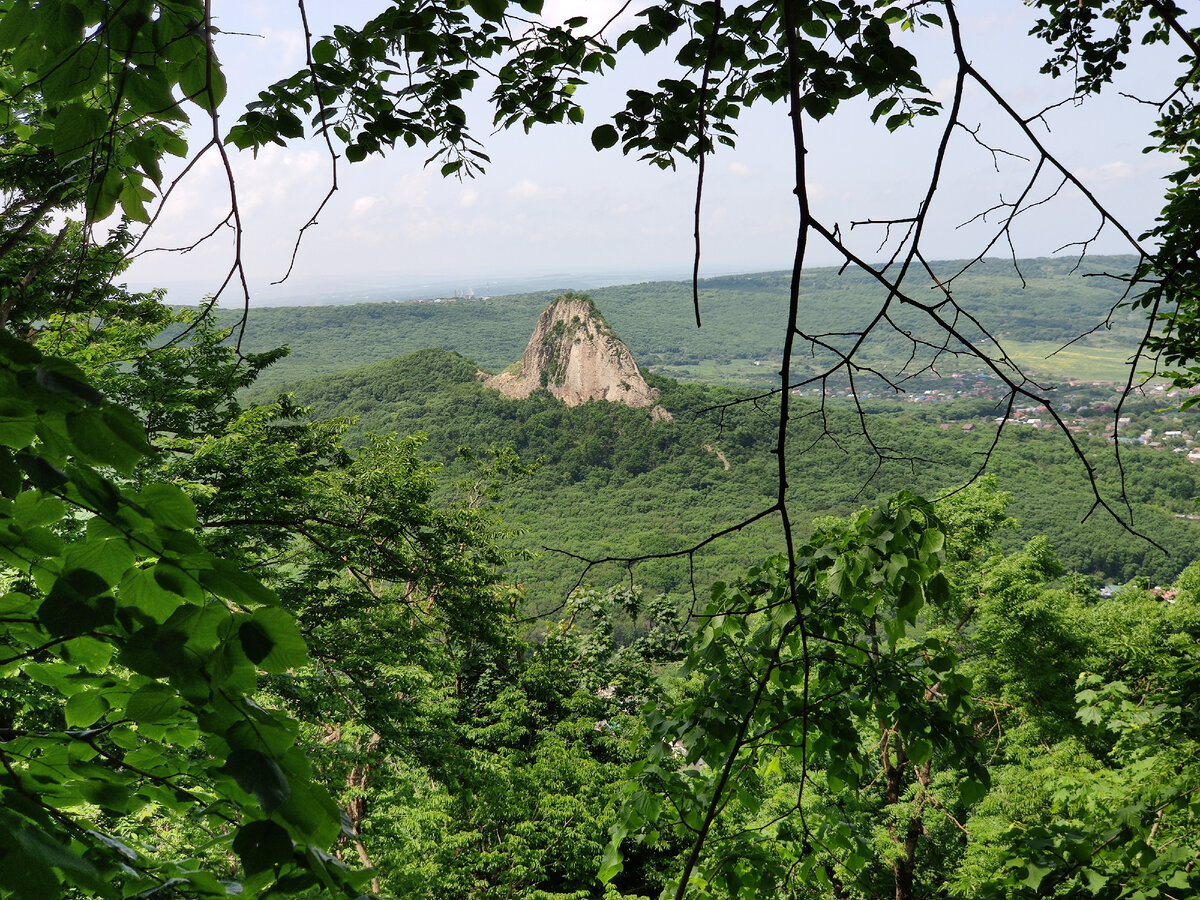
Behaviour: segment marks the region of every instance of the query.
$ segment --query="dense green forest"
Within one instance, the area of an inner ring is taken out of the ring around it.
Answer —
[[[774,487],[772,414],[763,404],[725,406],[742,396],[737,390],[651,377],[674,421],[651,423],[650,412],[600,402],[569,409],[542,391],[526,400],[509,400],[478,382],[476,364],[450,351],[426,350],[389,362],[284,387],[317,418],[354,417],[357,432],[426,434],[426,453],[446,466],[448,477],[463,477],[469,470],[457,457],[460,446],[481,457],[490,448],[510,448],[540,469],[507,490],[506,520],[525,531],[527,549],[557,548],[593,558],[679,551],[769,505]],[[1031,535],[1049,536],[1065,566],[1092,581],[1123,583],[1137,576],[1167,584],[1194,559],[1198,523],[1176,517],[1195,512],[1195,467],[1180,454],[1140,448],[1128,450],[1126,491],[1137,502],[1136,521],[1167,553],[1127,532],[1109,518],[1083,522],[1093,502],[1083,469],[1060,434],[1025,428],[991,452],[986,468],[1014,498],[1011,513],[1024,527],[1003,540],[1011,549]],[[821,423],[814,400],[800,410],[791,440],[796,502],[808,519],[841,514],[906,487],[934,496],[968,482],[983,463],[996,431],[992,419],[964,400],[950,400],[928,411],[909,404],[879,404],[874,437],[922,464],[900,459],[882,467],[857,431],[852,410],[833,407]],[[516,569],[545,606],[563,600],[581,571],[576,559],[543,551],[536,561]],[[713,574],[746,566],[764,552],[779,550],[772,537],[746,534],[709,548],[697,558],[703,588]],[[687,592],[687,564],[640,563],[634,579],[654,591]],[[1109,453],[1105,441],[1089,441],[1088,451],[1101,458]],[[597,518],[621,523],[618,529],[596,529]],[[1040,471],[1035,489],[1026,480],[1030,466]],[[982,421],[979,427],[964,433],[962,422]],[[821,438],[826,427],[837,438]]]
[[[954,1],[651,2],[633,24],[544,19],[542,0],[392,0],[371,20],[315,39],[299,4],[303,69],[262,90],[231,128],[217,113],[228,87],[214,45],[221,32],[208,0],[0,0],[0,815],[0,898],[527,898],[535,900],[983,898],[1180,898],[1200,895],[1200,563],[1192,561],[1194,392],[1200,382],[1198,29],[1175,2],[1040,0],[1031,40],[1075,105],[1108,88],[1136,41],[1180,67],[1146,139],[1171,160],[1161,214],[1147,230],[1122,226],[1036,133],[1052,110],[1023,119],[969,60]],[[798,205],[794,272],[722,278],[697,286],[704,328],[693,332],[685,286],[642,285],[597,292],[598,305],[646,363],[670,417],[600,402],[568,408],[541,391],[514,402],[480,385],[477,366],[498,370],[517,358],[545,296],[257,313],[244,334],[212,311],[168,307],[162,292],[132,293],[120,281],[170,197],[206,157],[227,176],[229,205],[208,236],[230,229],[235,248],[222,282],[249,291],[233,149],[253,151],[318,136],[336,169],[406,145],[447,176],[480,174],[488,162],[461,97],[486,80],[493,126],[582,123],[577,87],[615,67],[622,47],[640,57],[665,48],[678,68],[591,131],[591,142],[669,169],[734,142],[740,111],[763,101],[787,107]],[[964,129],[993,161],[1026,160],[1035,170],[1023,193],[981,213],[993,249],[1047,199],[1036,183],[1044,168],[1133,254],[1092,263],[936,264],[925,225],[952,136]],[[943,129],[924,199],[909,218],[884,220],[891,262],[863,261],[812,208],[806,137],[825,118],[857,110],[888,134],[924,119]],[[1046,392],[979,335],[990,332],[1026,361],[1100,323],[1096,343],[1045,364],[1064,383]],[[992,98],[1025,155],[986,145],[960,105],[969,92]],[[942,40],[958,77],[936,97],[903,34],[918,29]],[[1131,391],[1100,375],[1133,346],[1157,352],[1170,373]],[[807,241],[823,241],[846,265],[807,272]],[[879,385],[904,380],[904,403]]]

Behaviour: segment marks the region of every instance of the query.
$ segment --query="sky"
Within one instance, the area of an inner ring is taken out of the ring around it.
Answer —
[[[578,91],[587,115],[585,124],[492,134],[481,102],[466,107],[492,161],[482,178],[443,179],[419,147],[338,167],[339,190],[305,238],[288,282],[272,286],[286,272],[298,231],[315,211],[330,184],[330,161],[323,145],[311,141],[232,155],[245,230],[243,257],[254,303],[306,302],[360,290],[447,293],[452,289],[496,293],[515,280],[544,278],[564,287],[684,276],[691,271],[695,165],[665,172],[613,149],[598,154],[590,144],[590,131],[623,105],[625,91],[673,74],[668,56],[642,58],[632,46],[619,60],[618,70]],[[880,229],[848,227],[852,221],[912,215],[924,191],[942,121],[933,117],[892,134],[868,121],[868,103],[855,101],[808,129],[810,186],[816,216],[840,227],[855,249],[871,260],[888,252]],[[702,219],[703,275],[789,268],[797,218],[788,117],[782,104],[753,110],[741,118],[737,150],[722,148],[708,163]],[[1169,159],[1142,152],[1151,121],[1149,106],[1114,94],[1096,103],[1059,106],[1039,124],[1040,133],[1107,206],[1131,223],[1135,234],[1150,226],[1160,205]],[[304,48],[297,6],[282,0],[217,0],[213,20],[222,33],[217,48],[231,88],[221,114],[226,129],[257,91],[303,66]],[[1032,164],[1013,156],[991,154],[962,130],[955,133],[942,189],[931,212],[927,246],[942,260],[974,256],[996,229],[972,216],[1019,193]],[[1045,50],[1027,35],[1034,14],[1018,0],[970,0],[959,5],[969,56],[1025,116],[1066,98],[1070,85],[1037,74]],[[172,194],[143,249],[188,246],[227,214],[230,201],[218,160],[211,153],[198,163]],[[126,277],[133,287],[166,286],[174,302],[189,302],[218,289],[233,256],[228,230],[190,253],[155,251],[138,256]],[[1067,243],[1091,238],[1098,220],[1066,193],[1022,216],[1012,248],[1019,257],[1050,255]],[[1170,89],[1174,52],[1136,56],[1119,88],[1144,99],[1161,99]],[[308,0],[309,24],[316,35],[329,32],[335,21],[359,24],[385,5],[381,0]],[[980,90],[967,95],[964,120],[977,125],[982,143],[1028,153]],[[953,73],[942,34],[933,29],[912,44],[935,96],[949,98]],[[548,0],[547,17],[582,13],[599,23],[621,4],[616,0]],[[1128,252],[1117,236],[1103,232],[1092,246],[1095,252]],[[832,249],[815,246],[808,260],[815,266],[841,262]]]

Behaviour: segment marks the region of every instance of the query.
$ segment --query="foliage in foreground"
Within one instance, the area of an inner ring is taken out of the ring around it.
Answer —
[[[1056,580],[1061,570],[1044,538],[1009,556],[997,556],[989,534],[1004,523],[1005,497],[974,488],[937,512],[909,497],[820,528],[812,543],[798,549],[800,609],[792,604],[783,560],[773,559],[732,584],[717,584],[680,673],[684,681],[673,703],[645,708],[654,746],[636,766],[601,875],[620,873],[623,849],[656,846],[667,834],[692,845],[673,896],[835,898],[956,896],[966,898],[1191,896],[1200,886],[1193,860],[1200,830],[1200,801],[1195,795],[1200,732],[1191,699],[1200,665],[1195,649],[1200,627],[1195,565],[1166,596],[1129,589],[1108,600]]]
[[[176,884],[202,894],[224,895],[228,885],[200,861],[221,846],[237,854],[247,889],[326,887],[353,895],[362,880],[321,850],[339,836],[340,818],[330,794],[315,783],[294,722],[257,702],[259,673],[282,673],[307,661],[305,640],[274,594],[234,562],[209,552],[198,538],[196,506],[178,486],[158,481],[137,490],[123,486],[110,473],[129,475],[150,449],[142,426],[129,411],[104,399],[78,368],[1,334],[6,402],[0,454],[3,471],[3,552],[7,569],[3,609],[4,739],[0,746],[3,841],[0,887],[19,896],[55,896],[66,883],[97,895],[116,897]],[[161,859],[146,829],[157,820],[169,834],[176,819],[195,841],[181,857]]]

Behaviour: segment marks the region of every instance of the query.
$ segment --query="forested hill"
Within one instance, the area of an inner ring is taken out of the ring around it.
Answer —
[[[509,400],[478,382],[476,362],[449,351],[424,350],[395,360],[285,386],[318,417],[356,416],[359,431],[428,433],[426,453],[447,463],[450,473],[465,473],[456,451],[463,445],[482,455],[491,446],[513,447],[525,460],[543,459],[539,472],[509,488],[506,521],[525,530],[524,544],[537,552],[548,545],[582,555],[627,555],[676,551],[771,504],[774,490],[773,411],[744,404],[719,413],[706,411],[738,396],[730,389],[649,376],[675,421],[652,424],[650,411],[601,402],[569,409],[541,390],[525,400]],[[1011,512],[1024,526],[1005,538],[1012,547],[1040,534],[1048,535],[1067,569],[1108,581],[1124,581],[1139,574],[1165,584],[1194,558],[1198,523],[1177,517],[1193,511],[1194,469],[1180,455],[1132,448],[1127,453],[1129,487],[1138,523],[1171,551],[1170,558],[1098,514],[1080,526],[1092,503],[1080,466],[1059,434],[1026,428],[1012,431],[994,454],[988,469],[1015,498]],[[995,430],[946,428],[921,413],[882,412],[873,417],[876,440],[921,458],[919,466],[896,462],[869,477],[877,464],[848,411],[831,410],[828,425],[838,440],[819,440],[818,420],[801,399],[792,437],[793,507],[813,516],[842,514],[903,487],[931,494],[966,481],[989,448]],[[699,582],[756,562],[774,538],[765,530],[724,539],[698,557]],[[562,599],[581,573],[577,560],[550,553],[518,573],[546,606]],[[656,562],[640,564],[633,577],[648,590],[688,593],[686,562]],[[618,582],[629,575],[616,566],[587,573],[592,582]],[[1027,478],[1031,468],[1038,472],[1036,485]]]
[[[456,351],[495,372],[520,357],[539,314],[559,290],[481,299],[253,309],[244,340],[244,350],[264,350],[289,345],[292,355],[264,373],[261,384],[275,384],[331,373],[433,347]],[[589,293],[641,365],[677,378],[728,383],[770,378],[781,347],[789,274],[775,272],[705,279],[701,285],[702,328],[696,329],[689,282],[655,282],[597,289]],[[1028,366],[1062,375],[1118,380],[1119,367],[1144,328],[1141,311],[1120,309],[1099,332],[1060,357],[1044,358],[1064,343],[1105,322],[1124,285],[1100,273],[1128,271],[1132,258],[1091,259],[1076,271],[1073,259],[1024,259],[1017,270],[1009,260],[988,260],[952,282],[953,296],[987,328],[1005,340],[1007,350]],[[829,268],[808,271],[804,284],[805,330],[837,332],[860,327],[882,300],[878,285],[861,274]],[[903,342],[883,340],[871,348],[876,357],[906,359],[909,349]],[[939,279],[957,274],[962,263],[935,263]]]

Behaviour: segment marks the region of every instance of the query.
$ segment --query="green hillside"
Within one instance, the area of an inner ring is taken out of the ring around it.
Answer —
[[[432,347],[456,351],[490,371],[499,371],[520,357],[539,314],[560,291],[545,291],[489,299],[253,309],[244,340],[245,349],[260,350],[289,345],[293,354],[263,374],[262,384],[275,384],[341,371]],[[789,276],[785,271],[706,279],[701,286],[702,328],[695,328],[690,283],[654,282],[597,289],[589,293],[643,367],[677,378],[718,383],[765,383],[772,380],[780,359]],[[954,298],[1031,368],[1061,377],[1099,377],[1113,374],[1113,366],[1081,365],[1079,353],[1107,361],[1133,348],[1143,326],[1140,312],[1120,309],[1098,333],[1071,347],[1072,356],[1049,356],[1057,347],[1104,322],[1121,295],[1121,284],[1099,273],[1128,269],[1132,259],[1097,257],[1075,271],[1073,261],[1057,259],[1023,260],[1018,274],[1010,261],[989,260],[950,283]],[[809,333],[849,332],[869,320],[884,297],[879,285],[860,273],[827,268],[808,271],[804,283],[802,327]],[[909,357],[911,345],[893,334],[868,341],[866,356],[898,370]],[[919,316],[900,314],[896,323],[920,337],[939,338]],[[958,262],[936,263],[939,279],[951,278],[962,266]],[[798,355],[799,371],[815,371],[821,360]],[[938,296],[924,287],[913,292],[918,298],[933,300]]]
[[[542,391],[525,400],[509,400],[478,382],[476,363],[450,351],[424,350],[395,360],[285,386],[318,417],[355,416],[360,431],[428,434],[427,453],[461,476],[469,471],[456,454],[461,445],[483,455],[490,446],[512,447],[526,460],[543,459],[539,472],[508,489],[507,522],[523,530],[522,545],[541,555],[516,571],[541,609],[559,603],[579,578],[606,585],[630,576],[616,564],[586,571],[577,558],[545,549],[564,550],[581,557],[630,556],[678,551],[771,505],[775,492],[773,410],[741,404],[719,413],[710,410],[739,396],[734,389],[649,377],[675,421],[652,424],[649,412],[600,402],[569,409]],[[1068,569],[1111,582],[1142,574],[1165,584],[1192,559],[1199,525],[1177,516],[1190,512],[1196,489],[1194,468],[1178,454],[1130,448],[1127,478],[1139,526],[1170,551],[1169,557],[1097,513],[1081,528],[1092,502],[1081,467],[1060,434],[1026,428],[1010,431],[987,467],[1016,498],[1012,512],[1025,527],[1009,537],[1014,546],[1036,534],[1048,534]],[[979,417],[968,401],[905,413],[891,403],[870,417],[874,440],[915,461],[896,460],[879,467],[849,409],[830,408],[825,418],[833,438],[823,438],[815,406],[801,399],[790,440],[793,506],[809,518],[843,513],[903,488],[934,494],[968,480],[991,445],[995,426],[964,431],[958,415]],[[779,532],[764,527],[722,539],[695,557],[699,590],[720,573],[739,570],[760,557]],[[650,590],[689,594],[687,559],[641,562],[632,577]],[[1105,459],[1107,444],[1080,438],[1099,462]],[[1111,465],[1106,473],[1106,490],[1117,490]]]

